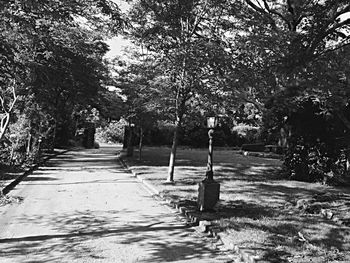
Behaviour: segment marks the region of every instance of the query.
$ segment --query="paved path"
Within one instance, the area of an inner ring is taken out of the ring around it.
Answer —
[[[190,228],[186,227],[173,211],[156,201],[144,186],[123,169],[116,159],[117,147],[104,147],[98,150],[89,150],[70,152],[49,161],[46,166],[41,168],[28,177],[9,194],[24,197],[23,202],[0,208],[0,262],[36,263],[43,262],[225,262],[225,256],[216,251]]]

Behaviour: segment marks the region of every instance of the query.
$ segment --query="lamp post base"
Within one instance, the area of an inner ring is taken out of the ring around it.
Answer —
[[[219,199],[220,191],[220,184],[217,182],[213,180],[203,180],[203,181],[199,183],[199,187],[198,192],[199,190],[198,199],[198,207],[200,211],[213,210],[214,206],[215,206]]]

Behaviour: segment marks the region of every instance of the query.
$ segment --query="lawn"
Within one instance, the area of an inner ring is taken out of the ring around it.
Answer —
[[[235,245],[258,258],[257,262],[350,262],[350,189],[331,187],[319,184],[291,181],[281,178],[280,168],[282,163],[280,160],[241,155],[236,152],[228,150],[214,150],[214,178],[221,184],[220,200],[215,213],[204,213],[196,212],[200,218],[215,221],[222,231],[219,235]],[[146,179],[165,196],[195,209],[198,191],[198,182],[204,179],[206,169],[207,149],[199,149],[179,148],[177,155],[174,184],[166,183],[168,161],[170,149],[166,147],[147,147],[143,149],[142,160],[138,160],[138,153],[132,158],[123,158],[132,170]]]

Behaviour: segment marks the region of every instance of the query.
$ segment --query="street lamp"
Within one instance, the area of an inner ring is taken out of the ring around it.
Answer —
[[[127,146],[127,156],[129,157],[133,156],[133,135],[135,124],[131,122],[129,122],[129,130]]]
[[[200,181],[199,185],[198,206],[200,211],[208,210],[212,210],[219,199],[220,189],[220,184],[216,182],[213,178],[213,142],[214,130],[217,126],[218,122],[218,117],[207,117],[207,124],[209,141],[207,169],[205,178],[201,183]]]
[[[207,128],[209,129],[208,132],[209,141],[208,154],[208,159],[207,166],[206,179],[204,180],[211,181],[213,180],[213,142],[214,130],[217,126],[218,122],[218,118],[214,117],[207,117]]]
[[[42,149],[42,144],[44,137],[40,136],[39,135],[38,142],[38,147],[37,145],[38,149],[38,157],[40,163],[41,161],[42,150],[41,147]]]

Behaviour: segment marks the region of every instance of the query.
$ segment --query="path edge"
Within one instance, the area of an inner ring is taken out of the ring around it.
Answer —
[[[212,227],[211,223],[206,220],[201,220],[196,216],[192,214],[190,210],[183,206],[182,206],[180,202],[176,202],[173,200],[162,195],[160,191],[157,189],[146,179],[132,170],[127,164],[123,158],[122,153],[117,153],[117,159],[127,171],[131,173],[133,177],[134,177],[145,186],[148,190],[161,199],[188,219],[192,226],[197,226],[203,229],[202,232],[207,232],[211,236],[216,238],[221,241],[224,246],[233,253],[237,253],[240,258],[241,262],[248,263],[258,263],[256,256],[250,254],[246,252],[241,248],[228,241],[220,236],[219,231],[216,227]]]
[[[6,195],[12,190],[25,178],[44,164],[49,160],[58,156],[66,153],[72,150],[73,149],[67,149],[44,158],[39,162],[30,166],[29,168],[19,175],[12,181],[3,187],[0,192],[0,195],[4,196]]]

